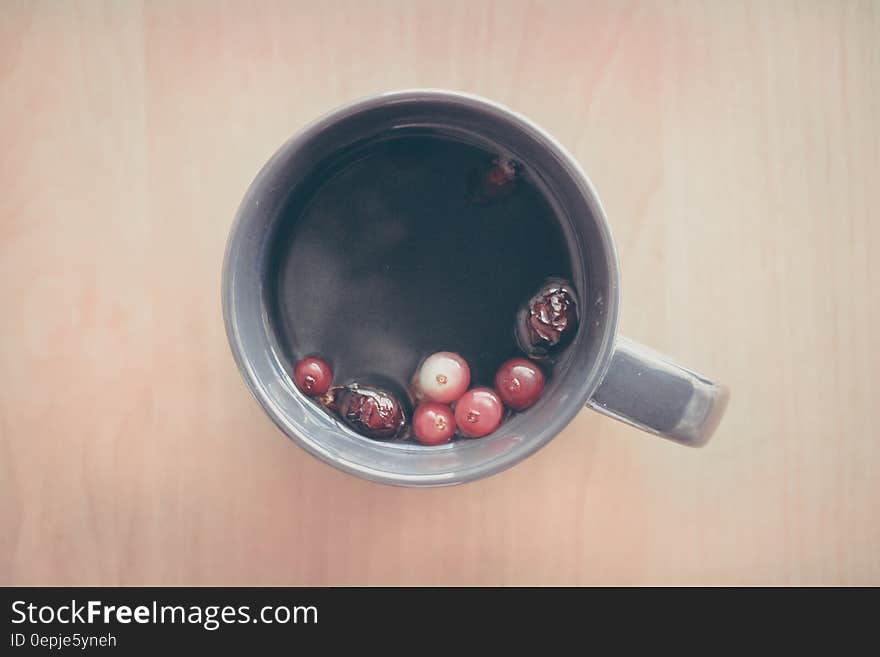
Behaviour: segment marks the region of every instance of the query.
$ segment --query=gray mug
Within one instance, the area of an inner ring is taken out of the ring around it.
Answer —
[[[288,140],[259,172],[242,201],[229,236],[222,275],[222,297],[225,326],[235,360],[249,389],[271,418],[290,438],[310,453],[341,470],[382,483],[410,486],[437,486],[457,484],[492,475],[524,459],[556,436],[585,406],[659,436],[690,446],[703,446],[720,421],[728,399],[727,389],[617,334],[619,284],[618,261],[605,213],[593,186],[569,153],[534,123],[497,104],[466,94],[429,90],[412,90],[378,95],[331,111]],[[488,437],[429,447],[403,442],[381,442],[365,439],[322,410],[297,390],[285,365],[267,308],[266,287],[270,241],[292,189],[318,162],[358,140],[402,126],[414,125],[453,129],[477,134],[503,146],[549,179],[567,224],[565,232],[569,248],[581,262],[574,285],[590,302],[574,340],[567,349],[565,368],[551,379],[538,405],[513,417]]]

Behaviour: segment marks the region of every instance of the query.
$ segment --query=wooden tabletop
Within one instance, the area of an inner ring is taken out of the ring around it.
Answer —
[[[880,6],[875,2],[375,2],[0,2],[0,527],[0,584],[880,584],[880,268],[876,186],[880,177]],[[729,384],[734,394],[726,417],[710,446],[696,451],[665,442],[586,410],[545,449],[502,475],[452,489],[402,490],[362,481],[319,463],[283,436],[249,396],[230,355],[221,319],[219,281],[224,244],[236,206],[256,171],[282,141],[320,113],[359,96],[408,87],[463,89],[503,103],[539,122],[573,152],[593,180],[606,207],[622,261],[622,332]]]

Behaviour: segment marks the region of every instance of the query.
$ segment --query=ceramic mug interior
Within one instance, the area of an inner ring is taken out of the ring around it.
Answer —
[[[224,318],[233,355],[251,392],[273,421],[296,443],[325,462],[350,473],[379,482],[411,486],[439,486],[465,482],[494,474],[525,458],[557,435],[584,406],[604,377],[613,350],[618,304],[618,278],[616,257],[604,213],[593,188],[572,157],[548,135],[530,121],[498,105],[472,96],[449,92],[419,90],[380,95],[340,108],[321,118],[287,141],[260,171],[241,202],[227,245],[222,284]],[[557,363],[540,401],[526,412],[515,415],[489,436],[431,447],[405,442],[379,442],[364,438],[330,416],[296,389],[290,375],[290,363],[281,346],[270,306],[272,244],[287,205],[299,183],[336,152],[395,130],[415,128],[457,133],[498,144],[540,176],[551,195],[571,263],[573,283],[578,292],[582,318],[576,336]]]

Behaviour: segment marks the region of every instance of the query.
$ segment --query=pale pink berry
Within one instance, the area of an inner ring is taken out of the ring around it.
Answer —
[[[450,352],[438,352],[425,359],[415,376],[414,385],[414,395],[417,400],[429,401],[450,404],[459,399],[466,391],[470,383],[470,369],[467,363],[460,355]]]

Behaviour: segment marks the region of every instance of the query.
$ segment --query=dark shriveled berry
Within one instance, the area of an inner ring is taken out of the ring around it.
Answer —
[[[398,437],[402,432],[406,422],[406,418],[402,405],[394,395],[379,388],[351,384],[338,388],[334,388],[322,402],[332,410],[347,424],[354,430],[371,439],[386,440]]]
[[[542,357],[552,354],[568,344],[576,332],[578,324],[578,315],[574,290],[570,283],[562,279],[554,278],[548,280],[518,313],[516,336],[521,349],[531,357]]]
[[[468,197],[472,202],[482,203],[507,196],[515,191],[521,172],[521,165],[512,159],[501,157],[496,157],[486,166],[473,172],[470,176],[468,182]]]

